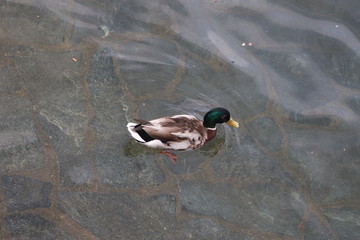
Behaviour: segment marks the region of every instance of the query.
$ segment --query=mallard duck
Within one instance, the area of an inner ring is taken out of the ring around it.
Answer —
[[[203,121],[199,120],[194,116],[190,115],[177,115],[159,118],[153,120],[147,121],[135,119],[136,123],[131,122],[127,124],[127,128],[133,138],[140,143],[153,148],[158,148],[172,150],[182,150],[195,149],[200,147],[214,138],[216,134],[216,124],[221,123],[226,123],[233,127],[239,127],[239,124],[231,118],[228,110],[224,108],[214,108],[205,114]]]

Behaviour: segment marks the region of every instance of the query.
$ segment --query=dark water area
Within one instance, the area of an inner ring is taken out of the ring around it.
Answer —
[[[360,2],[356,0],[337,1],[253,0],[129,0],[85,1],[5,0],[0,2],[0,239],[160,239],[329,240],[360,240]],[[191,114],[201,119],[210,108],[226,107],[241,126],[237,129],[219,125],[217,138],[198,150],[177,152],[177,163],[173,164],[168,157],[135,142],[127,132],[126,123],[136,118],[148,120],[163,116],[179,114]]]

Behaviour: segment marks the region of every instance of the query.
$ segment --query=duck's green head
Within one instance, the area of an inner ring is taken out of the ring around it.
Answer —
[[[203,123],[204,127],[209,128],[215,128],[217,123],[224,123],[224,122],[233,127],[239,127],[239,124],[230,117],[230,114],[228,110],[224,108],[214,108],[205,114]]]

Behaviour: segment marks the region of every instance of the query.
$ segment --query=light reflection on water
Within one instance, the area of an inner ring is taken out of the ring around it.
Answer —
[[[192,0],[172,1],[168,0],[150,1],[40,1],[15,0],[0,4],[5,20],[0,30],[0,37],[5,36],[9,46],[23,45],[45,54],[52,52],[78,53],[81,64],[70,71],[76,75],[68,77],[73,83],[56,93],[60,100],[53,104],[68,108],[64,114],[74,120],[67,124],[47,101],[51,97],[53,82],[39,83],[46,92],[37,93],[38,86],[25,79],[23,85],[30,93],[31,104],[41,113],[40,122],[44,124],[44,133],[55,136],[51,142],[59,157],[59,182],[51,182],[56,186],[69,188],[95,181],[114,188],[145,188],[134,194],[152,195],[147,192],[174,194],[178,200],[176,210],[181,216],[180,226],[175,226],[178,235],[189,240],[188,232],[201,239],[208,233],[218,238],[222,234],[233,240],[234,231],[246,235],[244,229],[255,230],[255,237],[264,237],[266,232],[274,233],[274,239],[282,239],[279,234],[298,239],[354,239],[359,236],[359,225],[360,193],[359,186],[360,154],[359,120],[360,112],[360,44],[359,40],[360,4],[356,1],[335,4],[324,1],[259,1]],[[226,107],[241,125],[239,130],[220,126],[218,140],[198,151],[180,153],[177,166],[167,162],[158,166],[157,154],[129,142],[125,128],[125,121],[134,118],[150,119],[165,115],[186,113],[201,118],[207,110],[216,106]],[[88,230],[94,227],[86,220],[77,216],[62,203],[61,209]],[[172,178],[180,192],[168,191],[167,187],[156,187],[166,181],[166,177]],[[85,95],[78,101],[67,100],[67,95],[62,96],[62,90]],[[9,50],[9,56],[14,56],[16,68],[23,69],[22,57]],[[86,175],[71,179],[76,169],[86,168]],[[10,13],[21,7],[26,14],[15,19]],[[72,138],[76,138],[76,148],[64,152],[64,146],[71,145]],[[55,137],[59,129],[69,138]],[[76,159],[71,163],[61,160],[62,156]],[[99,233],[101,237],[110,238],[110,231]],[[43,67],[42,73],[52,72],[51,68]],[[20,23],[29,25],[19,32]],[[214,225],[221,230],[221,234],[214,232]],[[49,24],[40,27],[42,18]],[[167,170],[163,177],[160,166]],[[201,191],[203,195],[198,197],[195,191]],[[210,201],[207,206],[201,204],[205,200]],[[57,65],[52,57],[49,64]],[[50,123],[59,128],[55,132]],[[149,154],[151,161],[143,161]],[[112,192],[102,187],[99,191]]]

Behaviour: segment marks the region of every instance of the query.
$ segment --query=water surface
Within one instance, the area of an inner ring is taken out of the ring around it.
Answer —
[[[2,104],[0,122],[1,209],[0,238],[48,239],[289,239],[360,239],[360,127],[360,3],[356,0],[337,1],[203,0],[41,1],[14,0],[0,2],[0,96]],[[166,156],[138,144],[131,139],[124,126],[134,118],[151,119],[166,115],[191,114],[201,118],[210,108],[224,106],[240,124],[239,130],[220,125],[217,138],[199,150],[179,152],[177,164],[172,164]]]

